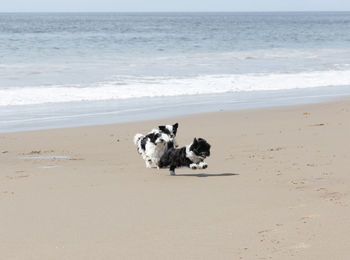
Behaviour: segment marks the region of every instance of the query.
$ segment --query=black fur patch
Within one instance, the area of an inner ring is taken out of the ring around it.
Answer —
[[[189,167],[189,165],[193,162],[187,157],[186,156],[186,147],[178,148],[180,149],[174,149],[172,146],[161,158],[159,163],[159,167],[161,168],[170,167],[170,170],[174,170],[175,168],[185,166]]]
[[[163,125],[158,127],[160,131],[168,135],[173,137],[176,136],[177,131],[178,127],[178,123],[174,123],[176,124],[172,125],[173,128],[172,131],[168,131],[170,130],[165,126]]]
[[[189,167],[193,163],[194,163],[191,159],[187,157],[186,151],[186,147],[178,148],[180,149],[175,149],[173,143],[169,141],[168,145],[168,149],[163,155],[160,160],[158,165],[160,168],[164,168],[169,167],[170,171],[174,171],[177,167]],[[206,142],[206,140],[199,138],[198,140],[195,138],[189,149],[191,151],[196,155],[203,158],[199,161],[201,161],[208,156],[210,156],[210,144]]]
[[[207,143],[206,140],[202,139],[203,138],[198,138],[198,140],[195,138],[190,148],[190,151],[192,151],[196,154],[194,155],[205,157],[210,156],[210,144]]]
[[[178,123],[175,123],[173,126],[173,133],[175,137],[177,132],[178,127]]]
[[[171,132],[165,127],[167,126],[159,126],[159,130],[164,133],[168,135],[171,135]]]
[[[145,149],[145,147],[148,139],[153,143],[155,144],[155,142],[160,135],[159,133],[151,133],[147,135],[141,140],[141,147],[144,151]]]

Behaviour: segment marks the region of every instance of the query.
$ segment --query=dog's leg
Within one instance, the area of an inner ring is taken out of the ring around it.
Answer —
[[[174,176],[175,174],[175,168],[177,167],[173,166],[170,166],[170,175]]]
[[[159,163],[159,159],[157,158],[153,158],[152,161],[152,167],[154,168],[158,168],[159,169],[158,165]]]
[[[148,168],[152,168],[152,161],[150,159],[146,159],[145,161],[147,169]]]

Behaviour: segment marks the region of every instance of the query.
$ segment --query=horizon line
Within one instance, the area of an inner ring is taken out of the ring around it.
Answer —
[[[327,10],[328,11],[322,10],[309,10],[287,11],[279,10],[281,11],[274,10],[276,11],[0,11],[1,15],[3,13],[303,13],[310,12],[327,13],[325,12],[333,13],[331,12],[338,13],[343,13],[350,12],[350,10],[345,10],[347,11],[341,10],[335,10],[331,11]]]

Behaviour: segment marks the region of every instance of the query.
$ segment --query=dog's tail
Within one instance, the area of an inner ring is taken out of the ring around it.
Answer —
[[[135,135],[133,141],[135,145],[137,145],[140,139],[144,137],[144,135],[143,134],[139,134],[139,133]]]

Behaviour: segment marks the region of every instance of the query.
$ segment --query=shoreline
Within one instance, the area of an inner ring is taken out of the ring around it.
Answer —
[[[343,86],[339,87],[327,87],[304,89],[283,90],[275,91],[260,91],[199,95],[195,95],[172,97],[144,98],[139,99],[113,100],[90,102],[56,103],[52,104],[31,105],[0,107],[0,115],[3,119],[0,122],[0,133],[4,133],[46,129],[64,128],[68,127],[100,125],[118,123],[124,123],[148,120],[154,120],[172,117],[223,111],[238,111],[248,109],[256,109],[272,107],[279,107],[329,102],[346,98],[350,96],[350,87]]]
[[[2,212],[0,219],[2,234],[0,238],[0,256],[5,259],[114,259],[118,258],[137,259],[201,259],[206,258],[235,259],[308,259],[312,260],[345,259],[348,255],[350,245],[347,238],[349,229],[350,199],[348,189],[350,178],[348,170],[349,151],[346,142],[350,128],[350,99],[338,101],[297,106],[235,111],[225,111],[157,120],[107,125],[33,131],[0,134],[0,205]],[[174,123],[179,122],[177,139],[180,146],[188,144],[195,137],[203,137],[212,145],[211,156],[206,159],[209,169],[196,171],[184,168],[176,171],[177,176],[170,176],[168,170],[146,169],[131,139],[137,132],[146,133],[159,124]]]

